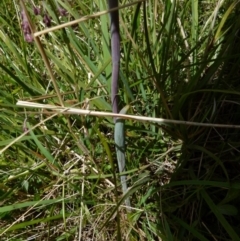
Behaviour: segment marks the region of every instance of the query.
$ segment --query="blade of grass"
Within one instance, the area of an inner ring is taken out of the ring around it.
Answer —
[[[238,240],[240,239],[239,235],[235,232],[231,225],[225,218],[219,210],[217,206],[215,205],[213,201],[205,190],[201,189],[203,190],[200,191],[203,198],[206,202],[208,205],[210,209],[214,214],[219,222],[220,222],[222,226],[228,234],[231,239],[234,240]]]

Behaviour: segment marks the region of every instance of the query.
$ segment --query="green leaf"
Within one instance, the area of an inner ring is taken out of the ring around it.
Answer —
[[[228,204],[224,204],[226,205],[217,205],[218,210],[221,214],[229,216],[234,216],[238,215],[238,210],[235,206]]]
[[[233,240],[239,240],[240,238],[234,230],[230,223],[226,220],[220,211],[221,210],[222,212],[222,209],[220,209],[216,206],[211,198],[206,191],[202,189],[201,192],[200,190],[202,196],[208,205],[210,209],[216,217],[217,219],[221,224],[223,228],[228,233],[229,237]]]

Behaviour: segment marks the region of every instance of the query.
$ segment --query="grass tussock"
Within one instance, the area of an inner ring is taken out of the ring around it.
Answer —
[[[127,172],[129,191],[122,197],[120,178],[117,169],[113,135],[114,123],[110,115],[91,115],[68,112],[71,108],[111,113],[110,95],[111,67],[109,20],[106,1],[15,1],[7,0],[0,3],[0,74],[1,78],[0,121],[1,125],[0,144],[0,240],[24,241],[28,240],[145,240],[180,241],[184,240],[219,241],[240,239],[239,205],[240,195],[239,160],[240,72],[240,28],[239,1],[180,1],[176,0],[126,1],[120,1],[121,57],[120,84],[120,109],[129,105],[128,115],[150,117],[149,122],[126,118],[125,123]],[[130,196],[132,207],[131,213],[127,212],[123,201]],[[27,107],[17,105],[20,100],[33,103]],[[171,121],[152,122],[153,118],[162,118]],[[45,108],[46,104],[57,108]],[[218,124],[229,125],[220,128]],[[48,30],[43,34],[39,31]]]

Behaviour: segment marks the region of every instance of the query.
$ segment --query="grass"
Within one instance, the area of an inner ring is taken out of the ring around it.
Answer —
[[[120,107],[130,106],[125,122],[127,170],[129,192],[122,196],[113,138],[114,126],[111,114],[110,94],[111,68],[109,21],[106,1],[43,1],[41,6],[51,18],[54,29],[46,28],[43,22],[43,15],[34,16],[32,3],[26,1],[26,8],[37,39],[33,44],[25,42],[21,26],[21,6],[18,2],[8,0],[0,2],[0,39],[1,109],[0,120],[2,129],[0,137],[0,239],[16,241],[33,240],[159,240],[167,241],[186,240],[239,240],[240,233],[239,220],[239,117],[239,62],[239,1],[156,1],[121,1],[120,19],[121,33]],[[126,197],[131,198],[132,212],[128,213],[124,204]],[[58,7],[66,8],[68,15],[59,16]],[[40,35],[40,31],[46,29],[47,33]],[[37,6],[42,2],[33,2]]]

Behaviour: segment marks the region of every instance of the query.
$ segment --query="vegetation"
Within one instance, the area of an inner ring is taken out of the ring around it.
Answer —
[[[0,2],[0,44],[1,108],[0,121],[1,125],[0,146],[0,232],[1,240],[21,241],[30,240],[150,240],[174,241],[191,240],[240,240],[239,212],[240,186],[239,142],[240,94],[239,70],[240,64],[240,25],[239,0],[200,1],[174,0],[120,1],[120,6],[128,5],[120,10],[121,45],[120,108],[130,105],[128,115],[163,118],[160,122],[125,119],[127,172],[129,192],[122,198],[120,176],[117,171],[116,156],[113,138],[113,119],[109,116],[95,116],[70,113],[61,107],[107,112],[111,112],[110,96],[111,66],[109,19],[108,13],[96,14],[108,10],[107,1],[95,0],[18,1],[6,0]],[[36,33],[47,28],[46,32],[31,40],[31,27]],[[127,212],[124,201],[129,196],[131,200],[132,210]],[[19,100],[29,101],[28,107],[19,106]],[[56,106],[50,110],[46,105]],[[71,23],[66,27],[61,27],[65,23]],[[26,15],[22,16],[25,5]],[[221,128],[218,124],[228,125]]]

